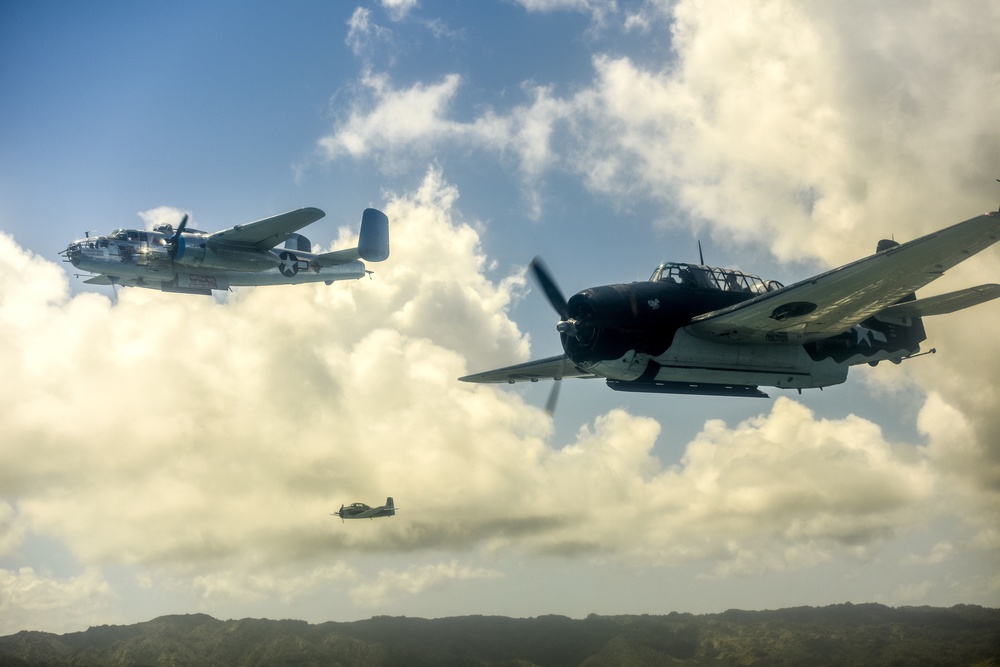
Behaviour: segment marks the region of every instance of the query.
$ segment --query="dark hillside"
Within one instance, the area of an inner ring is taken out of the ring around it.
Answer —
[[[1000,667],[1000,610],[963,605],[950,608],[908,607],[894,609],[877,604],[843,605],[820,608],[807,607],[755,612],[732,610],[718,614],[700,615],[682,614],[602,617],[593,615],[580,621],[553,615],[529,619],[481,616],[434,619],[378,617],[363,621],[312,625],[301,621],[240,620],[220,621],[202,614],[164,617],[129,626],[103,626],[63,635],[27,631],[0,638],[0,666],[170,665],[175,667],[229,665],[459,666],[486,665],[557,667],[583,665],[590,667],[646,665],[975,665]]]

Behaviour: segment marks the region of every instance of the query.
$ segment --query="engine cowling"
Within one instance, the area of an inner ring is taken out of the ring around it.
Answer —
[[[568,356],[578,364],[620,360],[630,352],[653,356],[660,354],[669,346],[677,329],[688,322],[691,314],[685,305],[677,302],[677,292],[651,283],[633,283],[595,287],[584,290],[571,297],[567,303],[569,317],[559,325],[563,346]]]

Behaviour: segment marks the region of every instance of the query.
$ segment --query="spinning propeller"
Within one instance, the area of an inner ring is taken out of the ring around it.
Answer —
[[[571,317],[567,301],[558,286],[540,258],[536,257],[530,262],[530,268],[545,294],[548,301],[561,318],[556,328],[563,335],[575,337],[578,332],[577,321]],[[556,378],[547,400],[545,408],[548,415],[553,415],[558,399],[562,378],[560,372],[560,377]],[[567,359],[563,363],[563,371],[572,362]]]
[[[173,259],[178,255],[181,239],[181,235],[188,223],[189,216],[185,213],[183,216],[181,221],[174,233],[168,240],[169,250],[169,256]]]

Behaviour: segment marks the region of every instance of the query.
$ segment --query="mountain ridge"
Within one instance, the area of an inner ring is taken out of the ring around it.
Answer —
[[[299,620],[238,619],[219,620],[205,614],[169,615],[130,625],[104,625],[61,635],[30,630],[0,637],[0,665],[15,667],[34,665],[169,665],[199,667],[203,665],[337,665],[382,666],[405,665],[601,667],[615,665],[919,665],[963,665],[1000,666],[1000,610],[970,605],[890,608],[876,603],[844,604],[821,607],[799,607],[760,611],[729,610],[713,614],[691,614],[591,616],[581,619],[552,615],[524,618],[478,615],[430,619],[412,617],[378,616],[363,621],[310,623]]]

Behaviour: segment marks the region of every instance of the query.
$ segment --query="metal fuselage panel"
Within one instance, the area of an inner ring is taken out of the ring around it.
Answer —
[[[80,270],[128,279],[144,279],[157,282],[173,280],[174,276],[174,265],[169,253],[166,235],[158,232],[140,232],[136,230],[126,230],[117,235],[96,237],[79,240],[69,245],[65,252],[70,262]]]
[[[656,381],[771,386],[783,388],[813,388],[843,383],[847,378],[848,366],[829,359],[817,361],[811,358],[801,346],[715,343],[698,338],[681,329],[676,332],[673,343],[665,353],[650,359],[658,368],[652,379]]]

